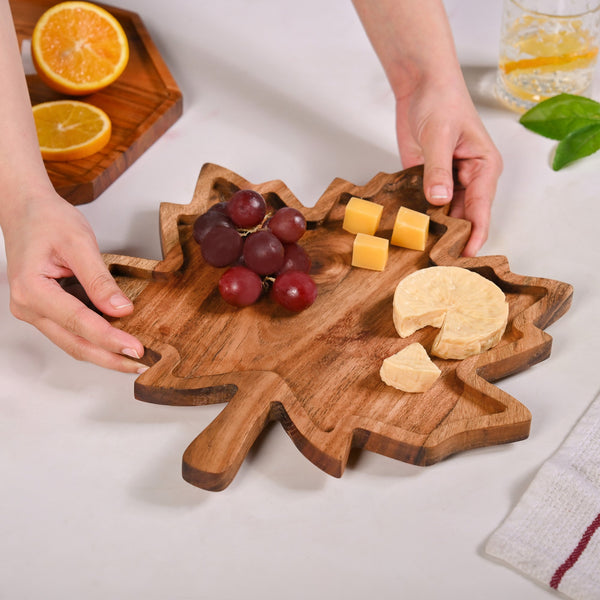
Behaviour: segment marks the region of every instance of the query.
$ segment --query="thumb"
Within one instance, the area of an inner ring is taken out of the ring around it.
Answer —
[[[93,304],[104,313],[116,317],[125,316],[133,311],[133,303],[121,290],[106,266],[99,252],[90,251],[80,253],[71,268],[75,276],[81,284]]]
[[[433,205],[444,205],[449,203],[453,198],[454,185],[452,171],[453,155],[456,144],[451,133],[445,126],[439,127],[429,127],[422,135],[421,144],[423,149],[424,165],[423,187],[426,199]]]

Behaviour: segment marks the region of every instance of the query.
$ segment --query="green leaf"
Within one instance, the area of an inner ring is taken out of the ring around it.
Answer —
[[[552,168],[557,170],[574,161],[581,158],[592,154],[600,149],[600,121],[592,124],[588,125],[569,134],[558,144],[554,158]]]
[[[589,125],[600,123],[600,103],[585,97],[568,94],[560,94],[541,102],[522,115],[519,122],[529,129],[539,134],[552,139],[561,140],[573,132]]]

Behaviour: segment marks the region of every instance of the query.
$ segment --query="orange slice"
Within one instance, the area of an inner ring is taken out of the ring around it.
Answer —
[[[598,49],[594,49],[587,52],[581,53],[572,53],[559,56],[541,56],[533,58],[528,58],[515,61],[508,61],[501,63],[500,68],[504,73],[509,74],[516,70],[531,70],[535,69],[546,70],[573,70],[577,68],[584,68],[595,59],[598,53]]]
[[[64,94],[73,95],[83,95],[95,92],[107,86],[116,80],[126,67],[129,57],[129,48],[126,34],[116,18],[104,9],[91,3],[80,1],[61,2],[47,10],[36,23],[32,36],[31,47],[33,61],[40,78],[51,88]]]
[[[73,100],[59,100],[39,104],[33,107],[33,113],[42,156],[45,160],[56,161],[65,161],[81,159],[91,155],[102,149],[109,141],[111,134],[111,122],[107,114],[100,109],[87,103]]]

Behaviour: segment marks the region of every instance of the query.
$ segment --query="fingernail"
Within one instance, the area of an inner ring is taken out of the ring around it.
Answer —
[[[109,300],[112,306],[116,309],[121,309],[132,306],[132,302],[128,298],[121,294],[114,294]]]
[[[148,370],[150,368],[147,366],[140,366],[137,370],[137,374],[142,374]]]
[[[140,357],[136,350],[131,348],[124,348],[121,352],[122,354],[135,359],[139,359]]]
[[[445,186],[441,185],[433,185],[430,191],[430,197],[433,199],[449,199],[450,195],[449,191]]]

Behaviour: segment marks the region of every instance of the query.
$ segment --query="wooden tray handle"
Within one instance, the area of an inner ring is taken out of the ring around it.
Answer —
[[[280,418],[278,407],[283,403],[294,403],[294,396],[284,380],[276,372],[264,371],[243,371],[211,375],[179,376],[178,369],[180,358],[178,351],[172,346],[155,341],[146,340],[146,357],[151,364],[149,369],[138,377],[134,384],[135,398],[147,402],[177,406],[197,406],[226,402],[225,407],[206,429],[193,440],[184,453],[182,464],[182,474],[184,479],[193,485],[210,491],[221,491],[232,481],[253,444],[268,422]]]
[[[184,479],[195,486],[212,491],[221,491],[231,483],[252,446],[269,421],[274,418],[273,408],[279,395],[278,390],[283,382],[275,373],[263,372],[252,372],[253,382],[247,380],[243,386],[239,385],[235,395],[209,426],[194,439],[183,454],[182,473]]]

